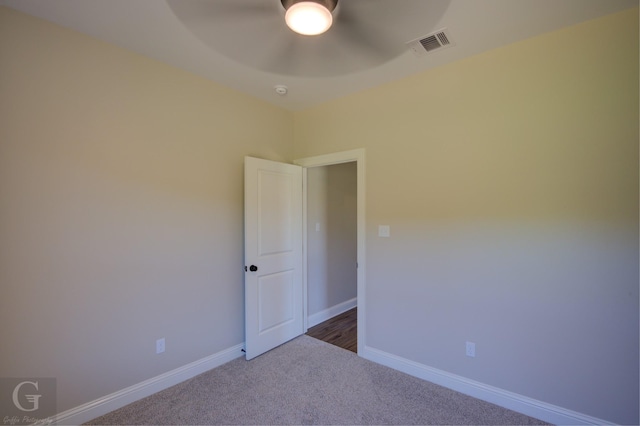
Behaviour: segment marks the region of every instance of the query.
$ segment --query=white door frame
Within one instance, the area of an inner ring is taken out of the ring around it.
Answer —
[[[357,339],[358,355],[362,354],[366,345],[365,341],[366,309],[365,304],[366,276],[365,235],[366,231],[365,210],[365,148],[352,150],[304,158],[295,160],[294,163],[303,167],[303,284],[304,310],[303,315],[305,333],[308,329],[308,298],[307,287],[308,283],[307,274],[307,252],[307,168],[318,167],[351,162],[356,162],[357,170],[357,288]]]

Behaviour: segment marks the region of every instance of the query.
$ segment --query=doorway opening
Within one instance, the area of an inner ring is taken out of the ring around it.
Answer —
[[[303,235],[305,251],[303,270],[305,305],[305,331],[328,333],[327,339],[333,339],[335,343],[346,338],[345,348],[357,352],[364,350],[365,286],[365,200],[364,149],[349,151],[301,159],[294,162],[304,167],[303,172],[304,197],[303,204]],[[357,338],[355,343],[349,333]]]
[[[306,180],[306,200],[307,304],[308,329],[307,334],[313,337],[357,353],[357,164],[353,162],[342,163],[307,169]]]

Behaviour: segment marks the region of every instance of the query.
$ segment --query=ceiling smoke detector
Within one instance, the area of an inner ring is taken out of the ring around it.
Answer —
[[[288,92],[288,90],[287,86],[283,85],[276,85],[274,88],[276,93],[281,96],[285,96]]]

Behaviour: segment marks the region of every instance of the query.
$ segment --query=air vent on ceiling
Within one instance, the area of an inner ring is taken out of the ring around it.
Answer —
[[[420,56],[450,47],[455,45],[447,29],[445,28],[406,43],[408,47],[416,56]]]

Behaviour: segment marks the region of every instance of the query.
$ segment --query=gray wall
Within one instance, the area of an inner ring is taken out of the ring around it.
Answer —
[[[307,189],[308,287],[308,314],[313,315],[357,297],[356,257],[357,253],[357,202],[356,163],[345,163],[330,166],[311,168],[307,171]]]

